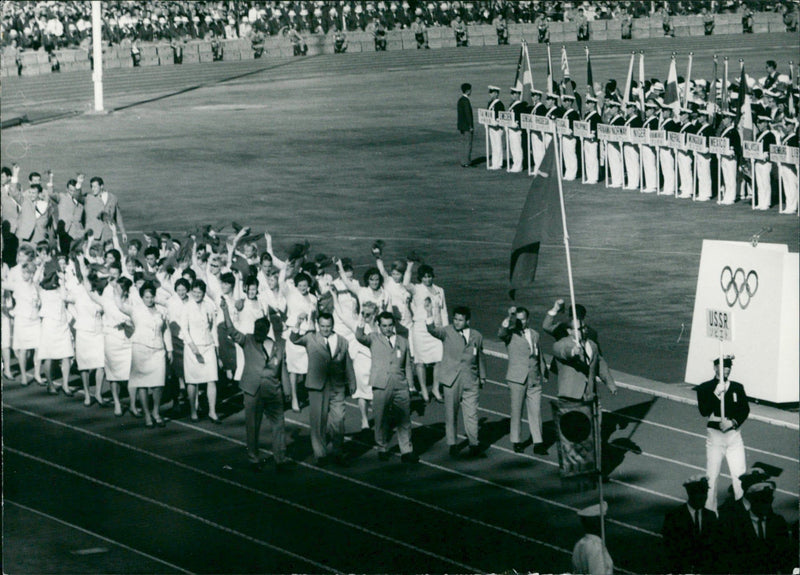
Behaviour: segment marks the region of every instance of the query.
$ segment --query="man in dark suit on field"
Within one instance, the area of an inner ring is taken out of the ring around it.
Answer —
[[[690,478],[683,484],[688,496],[688,502],[670,510],[666,514],[662,530],[667,561],[666,568],[673,573],[703,573],[713,569],[714,545],[717,532],[717,518],[715,514],[704,507],[709,487],[706,475],[697,475]]]
[[[457,124],[458,129],[461,135],[462,153],[462,167],[471,167],[471,157],[474,133],[473,113],[470,98],[472,86],[468,83],[461,84],[461,95],[457,104],[457,111],[458,115]]]
[[[536,331],[528,327],[529,311],[525,308],[512,306],[507,317],[503,321],[498,331],[498,338],[506,344],[508,355],[508,365],[506,377],[510,393],[511,410],[510,437],[514,451],[518,453],[525,450],[521,441],[522,413],[527,406],[528,422],[535,453],[544,454],[542,433],[541,402],[542,386],[546,379],[548,371],[540,346],[540,336]]]
[[[736,573],[791,573],[793,568],[797,566],[797,547],[793,546],[786,520],[771,509],[776,485],[762,469],[754,467],[751,471],[739,477],[745,495],[737,501],[726,503],[720,507],[719,522],[720,541],[719,548],[725,550],[725,554],[720,554],[719,572]]]
[[[310,331],[299,334],[304,319],[300,318],[290,334],[290,339],[292,343],[306,348],[308,355],[308,371],[304,382],[309,395],[309,418],[311,441],[317,465],[324,465],[328,462],[329,450],[327,444],[327,434],[331,436],[330,454],[336,463],[342,465],[346,463],[342,449],[344,437],[345,396],[347,388],[351,395],[355,390],[355,377],[346,339],[333,332],[333,315],[323,311],[317,318],[318,332]]]
[[[375,419],[375,441],[378,447],[380,460],[385,461],[389,459],[388,447],[391,431],[390,415],[392,410],[396,411],[397,430],[398,442],[401,454],[401,460],[406,463],[416,463],[419,457],[414,453],[411,440],[410,395],[414,388],[414,369],[410,353],[408,339],[395,333],[395,318],[391,311],[384,311],[377,316],[378,329],[368,334],[364,332],[365,323],[362,316],[356,330],[355,337],[360,343],[370,349],[371,357],[371,365],[369,383],[373,391],[373,411]]]
[[[425,307],[427,314],[427,329],[430,334],[443,341],[443,357],[438,366],[437,380],[444,386],[445,420],[446,439],[451,457],[457,457],[459,449],[457,443],[457,409],[461,406],[465,429],[469,443],[469,453],[471,457],[479,457],[484,455],[480,449],[478,437],[478,407],[479,391],[486,379],[482,340],[482,335],[469,327],[471,312],[468,307],[459,306],[454,309],[452,324],[444,327],[436,327],[433,321],[431,302],[425,301]]]
[[[255,321],[253,334],[244,334],[235,329],[230,316],[226,300],[222,298],[220,304],[224,317],[224,326],[221,331],[242,347],[244,354],[244,368],[238,385],[243,393],[245,416],[247,454],[253,470],[260,470],[264,462],[260,455],[258,444],[262,417],[265,415],[272,428],[272,449],[277,471],[285,470],[288,464],[285,453],[284,397],[288,390],[288,373],[286,369],[284,344],[282,340],[273,340],[268,337],[270,326],[268,318],[260,318]]]

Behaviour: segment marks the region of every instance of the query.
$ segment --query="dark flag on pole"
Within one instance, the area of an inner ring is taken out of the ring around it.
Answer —
[[[585,47],[586,55],[587,73],[586,71],[587,79],[587,83],[589,90],[590,95],[595,96],[592,70],[588,47]]]
[[[551,144],[547,149],[542,165],[535,175],[530,187],[527,198],[520,217],[512,247],[510,263],[510,296],[513,300],[517,290],[533,287],[538,261],[540,247],[542,242],[555,242],[563,239],[563,231],[557,175],[555,171],[555,146]]]

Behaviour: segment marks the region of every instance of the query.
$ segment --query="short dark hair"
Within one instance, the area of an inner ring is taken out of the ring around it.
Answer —
[[[191,290],[191,285],[186,279],[182,278],[182,277],[175,281],[174,288],[177,291],[178,286],[184,286],[187,291]]]
[[[125,277],[121,277],[117,282],[121,289],[123,294],[127,295],[133,283],[129,278]]]
[[[462,83],[461,86],[461,92],[464,93],[472,89],[472,85],[469,83]]]
[[[133,239],[128,242],[129,247],[130,245],[134,246],[138,249],[136,250],[141,250],[142,244],[141,240],[137,239]]]
[[[244,284],[245,290],[247,290],[252,286],[256,286],[256,288],[259,284],[257,277],[250,275],[246,280]]]
[[[195,271],[191,268],[186,268],[182,271],[181,275],[184,276],[184,275],[189,276],[192,280],[193,281],[195,280],[197,276]]]
[[[207,288],[206,284],[203,280],[199,279],[194,279],[192,282],[191,287],[193,291],[195,288],[199,289],[205,293]]]
[[[382,275],[377,267],[370,267],[365,273],[363,279],[364,285],[368,287],[369,280],[373,275],[377,275],[379,279],[379,288],[383,286],[384,280]]]
[[[33,178],[37,177],[41,178],[41,176],[39,172],[33,171],[32,173],[31,171],[28,177],[28,180],[32,182]]]
[[[320,312],[318,316],[318,321],[323,319],[330,320],[332,325],[333,325],[334,321],[333,315],[329,312],[325,311],[326,312]]]
[[[393,314],[388,311],[384,311],[379,314],[378,315],[376,319],[380,324],[380,320],[387,319],[391,320],[393,325],[395,324],[395,318]]]
[[[766,65],[774,69],[778,68],[777,67],[777,65],[776,61],[772,60],[767,60],[766,63]]]
[[[145,257],[152,255],[156,257],[156,259],[158,258],[159,254],[159,250],[157,247],[153,246],[149,246],[149,247],[145,249],[144,254]]]
[[[260,262],[262,265],[265,261],[269,261],[271,264],[273,261],[273,259],[271,255],[267,252],[263,252],[260,257]]]
[[[235,276],[230,272],[225,272],[220,277],[220,282],[231,286],[235,286],[236,282]]]
[[[265,316],[255,320],[254,325],[254,331],[257,331],[260,326],[267,334],[269,332],[271,324],[268,318]]]
[[[9,177],[12,176],[12,170],[5,166],[3,166],[1,170],[3,175],[5,175]]]
[[[104,182],[102,178],[97,176],[90,178],[90,185],[96,182],[97,182],[99,186],[104,186]]]
[[[471,311],[469,307],[465,306],[456,306],[453,310],[453,315],[462,315],[468,322],[471,318]]]
[[[31,189],[33,189],[37,191],[38,192],[42,192],[43,189],[41,185],[39,184],[32,184],[31,187]]]
[[[139,289],[139,295],[143,298],[145,293],[149,291],[155,297],[157,289],[155,284],[151,281],[146,281]]]
[[[525,313],[526,317],[528,318],[530,317],[530,313],[528,309],[525,307],[519,306],[521,307],[517,307],[516,312],[517,313]]]
[[[77,182],[75,179],[72,179],[68,180],[67,184],[68,188],[69,186],[73,186],[73,187],[77,186]]]
[[[421,281],[424,276],[429,274],[434,277],[434,272],[432,267],[426,264],[422,264],[418,269],[417,274],[419,280]]]
[[[121,256],[120,252],[116,249],[111,249],[107,251],[106,251],[104,255],[105,256],[111,255],[116,262],[121,262]]]
[[[310,287],[313,283],[311,278],[306,272],[300,272],[294,276],[294,282],[296,286],[303,281],[307,282]]]

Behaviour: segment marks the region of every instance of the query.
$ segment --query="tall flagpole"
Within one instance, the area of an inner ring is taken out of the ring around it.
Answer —
[[[692,68],[693,52],[689,52],[689,57],[687,67],[687,75],[685,80],[684,89],[684,97],[683,108],[688,107],[688,97],[690,88],[690,84]]]
[[[94,70],[93,74],[94,94],[94,111],[99,112],[104,111],[103,92],[103,69],[102,46],[102,29],[101,2],[98,0],[92,0],[91,4],[92,10],[92,24],[93,62]]]
[[[629,101],[632,80],[633,70],[635,58],[635,51],[632,51],[631,54],[628,71],[624,92],[623,99],[623,111],[627,105]]]

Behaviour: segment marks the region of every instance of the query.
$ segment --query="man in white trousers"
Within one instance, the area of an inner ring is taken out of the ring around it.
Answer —
[[[531,138],[531,151],[533,156],[534,172],[539,168],[544,158],[545,150],[542,133],[534,130],[530,132]],[[532,89],[531,94],[532,101],[530,113],[537,116],[544,116],[548,110],[542,102],[543,91]]]
[[[680,191],[679,198],[691,198],[693,194],[694,181],[693,162],[691,151],[685,149],[677,149],[677,157],[680,187]],[[692,134],[696,129],[696,123],[690,119],[691,110],[687,108],[681,108],[680,121],[681,126],[679,131],[686,134]]]
[[[702,202],[709,201],[712,196],[711,161],[711,154],[708,152],[696,152],[694,154],[694,161],[696,162],[697,180],[697,195],[696,200]],[[706,147],[708,143],[708,137],[713,135],[713,130],[710,121],[711,111],[707,108],[701,112],[702,120],[697,128],[696,135],[706,137]]]
[[[782,163],[779,166],[779,174],[782,182],[783,192],[785,196],[785,205],[782,214],[793,214],[797,212],[798,208],[798,169],[796,164]],[[798,147],[798,118],[787,118],[785,121],[787,125],[788,133],[783,137],[782,146]]]
[[[489,133],[490,149],[488,160],[490,170],[499,170],[502,168],[504,156],[504,143],[503,145],[504,128],[499,126],[488,126]],[[493,85],[488,86],[490,98],[487,109],[493,111],[495,119],[497,118],[497,112],[505,111],[505,107],[499,98],[500,88]]]
[[[624,181],[624,167],[622,153],[622,143],[609,141],[606,145],[608,166],[611,178],[610,188],[622,188]],[[610,98],[606,100],[606,105],[609,111],[607,124],[619,126],[624,125],[624,119],[619,111],[620,103],[614,98]]]
[[[721,123],[718,137],[728,139],[730,152],[729,154],[720,156],[720,169],[722,182],[719,183],[720,205],[734,205],[737,195],[737,190],[738,160],[741,156],[741,139],[738,132],[735,128],[734,123],[735,113],[727,110],[721,111]]]
[[[623,150],[625,169],[627,176],[627,184],[624,189],[633,190],[638,190],[640,182],[639,145],[631,142],[623,142]],[[626,111],[626,117],[624,125],[630,128],[638,128],[642,127],[643,123],[639,112],[637,100],[628,100]]]
[[[770,208],[772,193],[771,176],[773,164],[769,159],[769,153],[770,146],[780,143],[780,137],[770,129],[772,120],[767,109],[761,108],[756,117],[758,132],[758,136],[757,141],[761,143],[763,151],[767,153],[765,160],[755,160],[755,164],[756,204],[755,209],[765,211]]]
[[[663,186],[660,195],[675,195],[677,183],[675,180],[675,157],[674,150],[666,146],[660,148],[660,154],[659,158],[663,180]],[[680,112],[675,112],[673,117],[669,107],[663,107],[663,116],[659,129],[668,132],[676,133],[680,131],[680,124],[678,120],[680,116]]]
[[[599,182],[599,143],[596,136],[597,126],[602,120],[600,113],[597,110],[597,98],[591,95],[587,95],[586,99],[587,107],[587,111],[584,117],[583,121],[589,123],[592,135],[583,139],[582,150],[584,158],[585,179],[587,184],[594,184]]]
[[[514,114],[515,126],[507,128],[509,150],[511,158],[511,166],[509,171],[516,173],[522,171],[523,161],[522,131],[520,127],[520,117],[522,113],[526,113],[527,107],[522,98],[521,88],[515,86],[510,89],[512,100],[508,110]]]
[[[572,181],[576,179],[578,168],[577,145],[577,140],[574,134],[565,134],[562,138],[562,144],[564,167],[564,180],[568,181]],[[573,121],[580,120],[580,116],[577,106],[575,95],[567,94],[562,97],[566,108],[562,116],[568,123],[569,129],[573,131]]]
[[[656,193],[659,184],[655,149],[652,145],[641,144],[640,149],[644,178],[644,193]],[[659,129],[659,123],[658,114],[660,107],[658,103],[654,100],[649,100],[645,102],[645,119],[642,127],[654,132]]]

